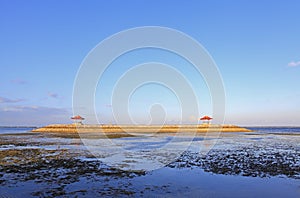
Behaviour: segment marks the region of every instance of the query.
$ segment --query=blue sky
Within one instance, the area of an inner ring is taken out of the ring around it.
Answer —
[[[50,1],[16,1],[0,0],[0,65],[1,69],[0,88],[0,125],[39,125],[70,122],[69,118],[72,114],[72,98],[73,84],[80,65],[86,55],[93,48],[101,41],[111,35],[123,30],[140,26],[163,26],[179,30],[191,36],[204,46],[213,58],[219,68],[223,79],[226,92],[226,123],[245,125],[300,125],[300,28],[299,24],[300,14],[300,1],[273,1],[269,0],[259,1],[173,1],[169,0],[161,1]],[[141,122],[149,122],[149,115],[146,108],[143,115],[141,109],[157,102],[163,103],[171,114],[166,119],[169,123],[176,122],[178,118],[171,113],[178,114],[178,105],[172,94],[167,90],[161,90],[164,94],[155,94],[159,87],[149,86],[132,96],[131,107],[131,114],[139,116]],[[206,88],[202,78],[197,79],[184,65],[177,64],[175,67],[183,72],[192,83],[199,84],[195,89],[199,98],[203,98],[202,103],[201,114],[210,114],[210,103]],[[101,91],[101,85],[96,92],[96,106],[101,122],[112,122],[110,101],[99,93],[105,91],[110,92],[109,85]],[[158,60],[172,63],[172,57],[164,54],[142,52],[142,61]],[[110,85],[120,71],[113,67],[106,75],[106,83]],[[127,63],[135,63],[136,57],[129,55]],[[140,100],[142,96],[150,99],[146,101]]]

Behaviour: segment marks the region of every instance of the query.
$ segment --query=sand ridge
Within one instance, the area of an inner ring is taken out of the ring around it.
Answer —
[[[191,125],[162,125],[164,126],[156,125],[105,125],[107,124],[99,125],[73,124],[55,124],[49,125],[39,128],[32,130],[34,132],[60,132],[64,133],[64,132],[68,133],[75,132],[104,132],[108,133],[129,132],[134,132],[153,133],[157,132],[162,133],[166,132],[166,133],[189,132],[252,132],[249,129],[233,125],[215,125],[211,124]]]

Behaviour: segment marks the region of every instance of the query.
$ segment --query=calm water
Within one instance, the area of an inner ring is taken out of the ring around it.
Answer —
[[[30,131],[35,128],[33,127],[6,127],[0,126],[0,134],[4,134],[17,133],[25,133]]]
[[[181,168],[175,168],[165,167],[150,171],[143,176],[139,176],[131,178],[112,179],[108,181],[97,181],[88,177],[83,177],[78,181],[68,184],[65,188],[67,192],[75,191],[84,188],[86,191],[83,197],[98,196],[100,191],[105,183],[109,192],[121,188],[125,185],[130,190],[134,192],[133,197],[176,197],[180,196],[199,197],[300,197],[300,180],[296,178],[290,178],[280,175],[264,177],[248,177],[239,175],[221,174],[217,174],[210,172],[206,172],[201,168],[197,167],[189,168],[185,167]],[[300,127],[248,127],[256,132],[249,133],[224,133],[225,135],[219,138],[213,149],[219,151],[238,148],[255,148],[259,147],[260,152],[265,153],[288,148],[291,152],[295,152],[299,157],[300,143]],[[61,137],[49,134],[31,133],[32,127],[0,127],[0,139],[16,141],[26,143],[21,145],[0,145],[0,150],[33,148],[57,149],[57,146],[74,151],[87,150],[80,142],[78,138],[70,137]],[[49,188],[48,184],[31,181],[23,182],[21,182],[7,186],[0,186],[0,197],[31,197],[33,192],[38,188],[43,189]],[[171,136],[157,138],[153,141],[147,141],[147,138],[127,137],[114,140],[118,144],[133,150],[137,150],[140,148],[153,148],[158,147],[170,140]],[[206,138],[198,136],[193,139],[193,144],[189,147],[189,151],[196,152],[199,150],[198,145]],[[183,138],[178,141],[183,144],[187,139]],[[106,148],[109,153],[111,148],[110,148]],[[80,158],[85,160],[84,155]]]
[[[255,131],[256,132],[264,134],[300,134],[300,127],[247,127],[250,129]]]

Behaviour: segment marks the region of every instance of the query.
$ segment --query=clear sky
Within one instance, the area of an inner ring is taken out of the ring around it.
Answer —
[[[226,123],[245,125],[300,125],[300,27],[299,23],[300,15],[300,1],[274,1],[268,0],[258,1],[234,0],[222,1],[176,1],[172,0],[118,1],[46,1],[26,1],[0,0],[0,60],[1,74],[0,83],[0,125],[39,125],[70,122],[72,114],[72,99],[73,85],[79,66],[89,51],[105,38],[120,31],[140,26],[163,26],[179,30],[191,36],[204,46],[213,58],[220,70],[224,83],[226,94]],[[134,93],[130,102],[131,114],[136,115],[141,123],[146,123],[150,120],[146,109],[155,102],[165,104],[169,112],[166,118],[166,122],[176,122],[179,117],[173,116],[179,112],[178,102],[171,92],[157,85],[149,85]],[[113,122],[111,115],[111,105],[108,99],[99,94],[110,90],[109,85],[118,75],[122,75],[122,71],[113,67],[106,73],[107,85],[101,91],[101,85],[96,93],[96,107],[101,122]],[[202,103],[201,114],[210,114],[210,101],[206,94],[207,88],[203,84],[203,79],[199,79],[199,87],[196,78],[178,59],[176,68],[184,73],[195,87],[198,97],[203,98]],[[140,56],[131,55],[126,57],[124,63],[134,63],[138,56],[142,59],[136,63],[154,60],[164,61],[173,64],[175,57],[169,61],[170,56],[164,52],[160,53],[145,50]],[[187,120],[191,118],[181,118]]]

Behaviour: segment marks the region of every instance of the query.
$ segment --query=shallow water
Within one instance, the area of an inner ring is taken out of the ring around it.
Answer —
[[[203,134],[198,134],[194,137],[186,136],[181,136],[175,139],[173,134],[158,134],[151,137],[146,136],[136,137],[125,137],[110,139],[101,139],[100,142],[110,141],[119,146],[125,151],[126,155],[122,155],[122,167],[127,167],[147,161],[157,163],[166,160],[155,169],[136,174],[132,171],[123,171],[102,163],[111,158],[117,150],[108,144],[101,147],[100,161],[91,154],[80,138],[73,135],[61,136],[62,135],[28,132],[33,128],[9,128],[1,127],[0,132],[0,150],[1,154],[0,175],[0,197],[87,196],[109,197],[114,196],[153,197],[176,197],[180,196],[207,197],[300,197],[300,128],[282,128],[274,127],[252,128],[256,132],[246,133],[223,133],[218,136],[207,136]],[[185,151],[175,156],[170,155],[175,150],[161,149],[172,140],[175,146],[188,146]],[[84,139],[95,144],[95,149],[99,147],[96,136]],[[152,156],[150,151],[157,149],[157,156]]]

